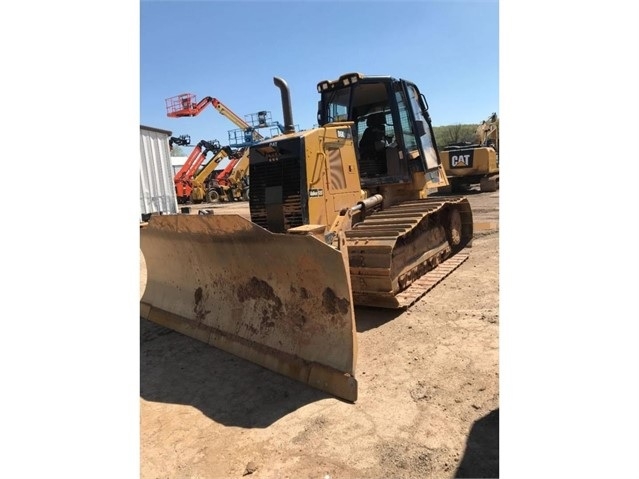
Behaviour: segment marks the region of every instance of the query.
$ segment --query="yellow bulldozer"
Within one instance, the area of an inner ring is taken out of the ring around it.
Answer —
[[[473,239],[472,210],[466,197],[428,196],[432,185],[446,184],[436,146],[426,100],[414,83],[388,76],[368,76],[350,72],[334,80],[321,81],[317,86],[320,96],[317,128],[295,132],[288,84],[276,76],[273,83],[280,89],[285,124],[284,133],[250,146],[249,159],[251,175],[250,220],[239,215],[154,215],[141,230],[141,249],[147,268],[147,285],[140,302],[142,317],[351,402],[357,400],[355,305],[406,309],[469,257],[464,250]]]
[[[499,119],[496,113],[492,114],[478,126],[475,134],[476,142],[464,142],[448,145],[440,150],[440,157],[450,185],[441,189],[445,191],[450,190],[454,192],[466,191],[472,184],[479,184],[481,192],[495,192],[499,187]]]

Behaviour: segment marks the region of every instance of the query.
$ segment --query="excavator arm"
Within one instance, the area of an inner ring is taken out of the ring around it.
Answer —
[[[496,113],[492,113],[477,129],[476,133],[479,139],[480,145],[485,146],[493,146],[497,152],[498,148],[499,138],[499,119]],[[490,141],[493,145],[488,145]]]

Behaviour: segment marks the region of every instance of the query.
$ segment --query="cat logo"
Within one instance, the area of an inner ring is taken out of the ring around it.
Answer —
[[[455,167],[469,166],[469,159],[470,155],[466,154],[467,155],[452,155],[451,160],[451,164],[454,168]]]
[[[452,154],[450,157],[451,167],[455,168],[459,168],[472,167],[472,154],[466,153],[461,153],[459,154]]]

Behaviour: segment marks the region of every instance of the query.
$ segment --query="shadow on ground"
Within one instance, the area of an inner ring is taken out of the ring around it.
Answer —
[[[332,396],[239,358],[201,342],[140,318],[140,394],[143,399],[154,402],[189,405],[194,407],[220,424],[248,428],[265,428],[279,419],[303,406]]]
[[[455,474],[455,478],[499,478],[499,409],[496,409],[474,423],[470,431],[467,441],[464,455]]]
[[[360,333],[382,326],[382,325],[395,319],[401,315],[404,311],[403,309],[386,309],[369,307],[357,306],[355,309],[356,331]]]

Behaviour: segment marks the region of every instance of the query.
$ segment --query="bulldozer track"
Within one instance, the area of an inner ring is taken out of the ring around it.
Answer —
[[[472,239],[472,215],[468,201],[465,197],[438,197],[421,200],[407,201],[372,214],[346,232],[353,297],[356,305],[396,308],[405,308],[419,299],[467,258],[462,256],[452,261],[457,255]],[[455,213],[459,213],[457,226],[451,226]]]
[[[453,271],[456,269],[469,258],[469,254],[465,253],[458,253],[424,275],[413,283],[405,290],[396,296],[401,308],[407,308],[412,305],[444,279]]]

